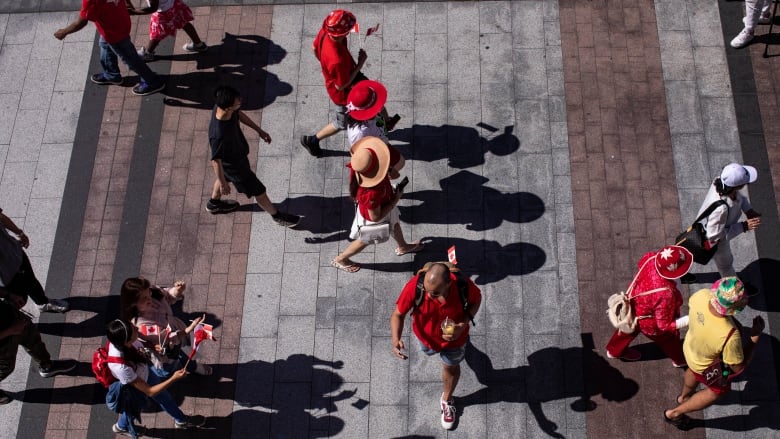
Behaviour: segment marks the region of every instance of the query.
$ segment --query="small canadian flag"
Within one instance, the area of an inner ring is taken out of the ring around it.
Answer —
[[[156,325],[141,325],[140,331],[142,335],[146,336],[153,335],[159,335],[160,331],[160,328]]]
[[[457,265],[456,252],[455,247],[454,245],[449,248],[447,252],[448,256],[448,259],[450,263]]]
[[[200,347],[202,341],[207,340],[216,340],[213,334],[213,326],[209,324],[202,323],[198,324],[193,332],[194,336],[193,348],[189,356],[190,361],[195,355]]]

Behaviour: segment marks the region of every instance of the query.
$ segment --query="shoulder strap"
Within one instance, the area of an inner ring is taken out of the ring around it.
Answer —
[[[423,282],[425,277],[418,272],[418,279],[416,284],[415,293],[415,299],[414,299],[412,312],[414,312],[418,309],[422,302],[424,298],[424,287]]]
[[[639,275],[650,261],[655,259],[655,255],[654,257],[649,258],[644,262],[635,275],[633,279],[625,293],[627,297],[631,298],[631,293],[635,284],[636,280],[637,280]]]
[[[462,304],[463,308],[464,315],[468,318],[472,325],[475,326],[474,318],[468,310],[469,305],[468,298],[468,291],[469,287],[465,277],[459,270],[451,272],[455,274],[460,300]]]
[[[714,202],[698,216],[696,220],[694,220],[691,227],[706,217],[707,217],[717,208],[721,205],[726,205],[726,202],[721,199],[719,199]]]
[[[106,362],[109,363],[125,364],[125,362],[123,358],[121,357],[111,356],[107,356],[106,358]]]
[[[634,298],[642,296],[651,294],[670,289],[667,287],[661,287],[638,294],[629,297],[629,299],[634,299]]]
[[[721,348],[721,355],[728,341],[734,332],[736,332],[737,328],[733,327],[732,327],[723,343],[722,347]]]

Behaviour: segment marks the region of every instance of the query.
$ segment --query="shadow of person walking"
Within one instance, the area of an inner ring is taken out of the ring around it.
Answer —
[[[550,347],[539,350],[527,356],[528,365],[504,369],[494,369],[490,358],[469,343],[466,352],[466,361],[475,374],[478,381],[486,387],[466,396],[457,398],[458,404],[463,406],[488,404],[500,402],[526,403],[540,428],[551,437],[564,438],[558,431],[558,426],[547,417],[542,409],[542,403],[566,398],[579,397],[571,405],[572,409],[579,412],[595,410],[596,404],[590,397],[598,395],[609,401],[624,401],[634,396],[640,388],[636,382],[623,376],[621,372],[613,367],[594,350],[591,334],[582,334],[584,347],[566,348]]]
[[[249,111],[263,108],[275,101],[277,97],[289,95],[292,91],[292,86],[288,83],[281,81],[278,76],[266,70],[266,66],[279,63],[286,55],[286,51],[265,37],[254,35],[237,35],[225,33],[221,43],[210,46],[208,51],[203,53],[166,56],[158,56],[158,58],[179,61],[196,60],[196,71],[173,75],[164,93],[167,97],[163,100],[166,105],[210,110],[213,106],[213,93],[216,85],[228,85],[242,91],[242,110]]]

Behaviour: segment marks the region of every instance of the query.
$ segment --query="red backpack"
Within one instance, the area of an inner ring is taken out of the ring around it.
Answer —
[[[114,363],[125,364],[124,360],[120,357],[110,356],[108,355],[109,343],[104,347],[100,347],[93,353],[92,364],[92,370],[98,382],[100,382],[107,389],[111,384],[117,380],[111,372],[108,366],[109,363]]]

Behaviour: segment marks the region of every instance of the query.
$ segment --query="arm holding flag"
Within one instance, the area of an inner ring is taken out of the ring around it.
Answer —
[[[173,373],[169,378],[161,383],[151,386],[145,381],[139,377],[138,377],[130,383],[131,385],[149,397],[152,398],[168,388],[173,383],[185,377],[188,373],[185,368],[183,368]]]

